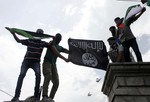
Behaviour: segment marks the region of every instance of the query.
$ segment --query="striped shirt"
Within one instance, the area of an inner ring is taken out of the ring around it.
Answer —
[[[41,55],[44,47],[48,47],[49,44],[47,42],[39,40],[33,40],[29,39],[31,40],[27,39],[29,40],[21,40],[21,42],[22,44],[27,46],[27,49],[24,59],[35,61],[36,61],[40,62]]]

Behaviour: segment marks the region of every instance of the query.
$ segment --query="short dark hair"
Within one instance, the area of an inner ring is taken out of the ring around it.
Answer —
[[[123,23],[124,17],[120,18],[121,17],[117,17],[113,20],[116,21],[117,20],[121,20]]]
[[[121,19],[120,17],[117,17],[113,20],[115,21]]]
[[[36,32],[37,33],[43,34],[44,33],[43,29],[37,29]]]
[[[117,28],[115,26],[111,26],[109,29],[109,30]]]
[[[55,43],[56,45],[59,44],[60,40],[61,42],[62,37],[60,33],[57,33],[55,36]]]
[[[113,37],[111,37],[106,40],[108,41],[115,41],[115,38]]]
[[[59,39],[63,38],[61,37],[63,36],[59,33],[57,33],[55,37]]]

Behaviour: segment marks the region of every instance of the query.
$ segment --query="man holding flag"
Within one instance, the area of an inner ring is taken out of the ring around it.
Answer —
[[[58,74],[56,62],[57,58],[57,54],[54,53],[57,51],[58,51],[57,53],[63,52],[64,53],[69,54],[69,50],[68,50],[65,48],[64,48],[61,46],[59,44],[62,39],[62,37],[60,33],[57,33],[53,39],[49,44],[51,45],[49,49],[48,47],[44,58],[43,65],[43,73],[44,77],[43,88],[42,98],[43,96],[42,100],[43,102],[48,101],[53,101],[51,102],[55,101],[53,100],[57,91],[59,84],[59,76]],[[50,81],[51,81],[53,85],[52,86],[50,94],[48,96],[48,89]],[[62,57],[63,60],[67,62],[69,62],[69,60],[64,57]]]
[[[135,21],[145,12],[146,8],[144,6],[139,13],[132,16],[127,19],[123,18],[125,19],[122,18],[122,20],[120,17],[116,17],[114,20],[118,28],[122,34],[122,36],[120,36],[120,39],[122,44],[124,48],[124,57],[126,62],[131,62],[130,54],[129,49],[131,46],[133,50],[134,51],[137,58],[138,63],[140,61],[142,61],[142,57],[140,52],[139,49],[136,39],[131,30],[130,25]],[[125,15],[128,16],[128,14]]]
[[[51,48],[51,45],[50,44],[46,42],[41,40],[42,39],[33,39],[29,38],[29,39],[22,40],[17,37],[15,33],[16,33],[14,29],[13,31],[11,28],[6,27],[7,31],[8,29],[12,34],[14,38],[17,42],[22,44],[23,45],[27,46],[27,49],[26,54],[22,63],[20,74],[18,78],[17,84],[15,92],[15,95],[11,101],[19,102],[20,92],[21,94],[21,89],[23,81],[24,78],[26,74],[28,69],[31,68],[34,70],[36,77],[34,92],[33,101],[35,102],[40,99],[39,92],[40,83],[41,79],[40,60],[42,52],[44,47]],[[68,60],[66,59],[59,53],[58,52],[56,48],[53,48],[53,51],[55,55],[65,60]],[[36,34],[39,35],[41,34],[42,35],[44,31],[41,29],[37,29]],[[22,30],[24,34],[25,32],[26,34],[26,32]],[[31,36],[33,36],[29,34],[29,33],[27,34]]]

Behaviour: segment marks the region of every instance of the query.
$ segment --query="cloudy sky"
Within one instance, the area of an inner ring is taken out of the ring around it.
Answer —
[[[69,38],[99,40],[103,40],[108,50],[109,48],[107,41],[107,38],[111,35],[108,29],[111,25],[115,25],[113,21],[116,16],[124,17],[127,8],[132,5],[141,3],[139,2],[124,2],[113,0],[0,0],[0,74],[0,89],[10,94],[10,95],[14,95],[17,80],[20,70],[21,63],[26,51],[26,47],[16,42],[12,36],[4,27],[8,26],[9,27],[21,28],[27,30],[34,31],[38,28],[42,28],[45,32],[49,34],[54,35],[58,32],[62,34],[63,38],[62,42],[59,44],[67,48],[68,48],[67,39]],[[105,74],[105,71],[81,66],[74,65],[71,62],[67,63],[60,59],[58,59],[57,63],[58,71],[60,79],[60,85],[54,101],[69,102],[107,102],[107,98],[101,91],[102,86]],[[150,8],[146,6],[147,10],[136,22],[133,23],[131,27],[137,39],[144,61],[149,61],[150,53],[150,29],[149,31],[150,23]],[[35,76],[33,70],[29,69],[23,83],[21,96],[20,97],[21,100],[33,95]],[[12,97],[7,95],[0,91],[0,101],[6,101],[11,100]],[[103,78],[99,83],[96,82],[96,78]],[[89,97],[87,95],[89,91],[93,95]],[[41,60],[45,53],[44,49]],[[43,82],[43,77],[42,75],[41,86]],[[49,39],[45,40],[49,42]],[[64,53],[63,55],[67,57]]]

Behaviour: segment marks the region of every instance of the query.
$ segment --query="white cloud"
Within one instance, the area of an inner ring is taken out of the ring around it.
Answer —
[[[69,35],[70,33],[72,38],[72,36],[76,38],[79,36],[81,37],[79,38],[84,38],[86,39],[90,37],[88,36],[90,36],[88,31],[91,31],[89,30],[93,31],[94,30],[90,29],[90,27],[95,26],[97,26],[97,18],[99,17],[95,17],[93,14],[96,14],[94,13],[92,12],[96,12],[97,15],[97,11],[99,11],[95,9],[99,9],[99,6],[101,9],[101,5],[102,7],[105,3],[105,0],[101,1],[103,0],[99,1],[99,0],[90,1],[92,0],[88,0],[86,1],[85,2],[83,8],[79,11],[77,12],[81,12],[82,17],[81,17],[79,22],[75,25],[73,27],[73,31],[69,32]],[[92,37],[94,37],[93,35]]]
[[[66,16],[70,16],[74,15],[77,11],[78,8],[73,6],[74,5],[70,4],[68,5],[64,8],[65,14]]]
[[[90,8],[95,8],[100,7],[105,5],[105,1],[107,0],[91,0],[93,1],[89,0],[86,0],[84,4]]]

